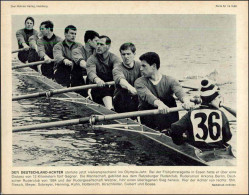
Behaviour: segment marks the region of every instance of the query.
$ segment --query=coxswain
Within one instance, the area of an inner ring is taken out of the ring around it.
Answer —
[[[186,114],[178,121],[172,124],[170,134],[175,144],[180,145],[186,141],[191,144],[199,148],[220,148],[227,147],[227,142],[231,139],[232,135],[231,130],[230,132],[229,122],[223,111],[220,110],[220,105],[222,101],[219,88],[209,80],[205,79],[201,81],[200,95],[201,101],[201,107],[191,110]]]

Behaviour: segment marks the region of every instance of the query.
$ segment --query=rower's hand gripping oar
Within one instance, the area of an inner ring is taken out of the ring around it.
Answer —
[[[33,94],[29,94],[13,97],[12,100],[13,101],[24,99],[27,99],[37,97],[45,97],[51,96],[55,94],[58,94],[70,92],[77,91],[85,89],[90,89],[99,87],[96,85],[98,84],[91,84],[89,85],[85,85],[73,87],[59,89],[47,91],[34,93]],[[110,81],[112,82],[106,82],[106,85],[114,85],[114,81]]]
[[[155,115],[160,114],[160,111],[157,109],[153,109],[155,110],[151,110],[137,111],[133,112],[119,113],[104,115],[93,115],[89,117],[79,118],[80,119],[75,119],[60,121],[46,123],[30,125],[26,126],[13,127],[12,132],[18,132],[35,130],[40,129],[56,127],[73,125],[89,123],[92,125],[100,121],[112,120],[128,118],[133,117],[140,116]],[[173,107],[175,108],[170,108],[168,113],[181,111],[184,110],[182,107]]]

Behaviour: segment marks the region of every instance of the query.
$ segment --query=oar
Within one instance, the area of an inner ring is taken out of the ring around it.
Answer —
[[[36,61],[38,62],[33,62],[25,64],[18,65],[14,66],[12,66],[12,70],[15,69],[24,68],[25,67],[29,67],[37,65],[43,64],[46,62],[44,61]],[[53,61],[54,61],[54,59],[50,60]]]
[[[192,87],[184,85],[181,84],[182,88],[190,89],[190,90],[194,91],[198,91],[199,89],[200,88]],[[186,81],[189,81],[189,79],[178,79],[179,82],[182,83]]]
[[[24,50],[24,48],[20,48],[22,49],[13,50],[12,53],[12,54],[15,53],[19,52]]]
[[[181,85],[183,87],[181,88],[191,89],[193,91],[198,91],[200,89],[193,87]]]
[[[119,113],[104,115],[93,115],[89,117],[87,117],[75,119],[60,121],[46,123],[30,125],[26,126],[13,127],[12,131],[14,132],[29,131],[33,130],[40,129],[55,127],[66,126],[73,125],[82,124],[90,122],[92,124],[93,124],[100,121],[113,120],[127,118],[140,116],[155,115],[160,114],[159,110],[157,109],[153,109],[155,110],[151,110],[137,111],[133,112]],[[173,112],[177,112],[183,110],[185,110],[181,107],[174,107],[176,108],[171,108],[169,109],[169,113]]]
[[[220,107],[224,108],[226,110],[234,116],[236,117],[236,111],[233,109],[224,105],[221,103],[220,102]]]
[[[178,79],[179,82],[182,82],[189,81],[189,79]]]
[[[90,89],[99,87],[96,85],[98,84],[89,84],[91,85],[86,85],[74,87],[60,89],[49,91],[33,93],[34,94],[29,94],[17,96],[12,98],[13,101],[24,99],[27,99],[36,97],[40,97],[49,95],[50,96],[54,94],[66,93],[67,92],[77,91],[85,89]],[[114,81],[109,81],[111,82],[106,82],[106,85],[113,85],[115,84]]]
[[[50,96],[56,94],[58,94],[70,92],[77,91],[85,89],[91,89],[99,87],[96,85],[98,84],[92,84],[88,85],[85,85],[73,87],[59,89],[55,89],[55,90],[39,92],[31,94],[17,96],[12,98],[13,101],[24,99],[34,98],[35,97]],[[112,82],[106,82],[106,85],[114,85],[114,81],[110,81]]]

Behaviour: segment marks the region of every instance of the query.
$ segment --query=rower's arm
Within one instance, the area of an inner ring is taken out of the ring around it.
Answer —
[[[188,98],[186,97],[186,93],[184,92],[182,87],[179,82],[175,79],[171,77],[169,77],[169,84],[171,88],[171,89],[178,99],[183,103],[189,102]]]
[[[115,66],[112,72],[113,74],[113,78],[115,82],[115,84],[119,84],[122,88],[126,89],[130,90],[128,89],[135,88],[131,85],[130,85],[128,81],[127,81],[122,69],[120,66],[120,64],[118,65],[116,65],[116,68]]]
[[[114,54],[111,55],[111,60],[113,64],[113,69],[119,66],[120,64],[121,63],[122,63],[121,59],[117,56]]]
[[[96,83],[95,80],[99,80],[100,79],[97,75],[96,72],[96,63],[93,56],[91,56],[87,61],[86,65],[87,75],[89,79],[92,83]]]
[[[40,39],[37,40],[38,54],[40,58],[44,58],[46,54],[45,51],[46,53],[43,41]]]
[[[125,79],[125,77],[121,68],[120,65],[117,65],[117,66],[113,68],[112,72],[114,81],[115,81],[115,84],[120,84],[120,80],[123,79]]]
[[[23,45],[24,42],[26,44],[23,34],[22,35],[22,30],[18,30],[16,33],[16,37],[19,45]]]
[[[150,105],[155,106],[154,103],[154,102],[159,99],[158,98],[152,94],[152,93],[147,87],[144,82],[142,77],[138,78],[135,82],[135,87],[137,91],[137,93],[141,100],[150,104]]]
[[[191,102],[190,98],[186,96],[182,98],[182,104],[183,102],[182,106],[185,110],[189,110],[194,108],[195,107],[195,103],[193,102]]]
[[[189,97],[185,96],[183,97],[182,98],[181,102],[184,103],[190,103],[191,102]]]
[[[86,62],[83,60],[81,60],[79,66],[82,68],[86,69]]]
[[[128,89],[133,88],[135,88],[130,84],[129,84],[127,80],[122,78],[122,80],[121,78],[119,83],[122,88],[130,90]]]
[[[38,39],[38,36],[36,35],[31,35],[33,36],[29,37],[28,42],[29,40],[29,44],[31,48],[36,50],[37,51],[38,50],[37,45],[37,43],[36,43]]]
[[[72,50],[72,57],[74,62],[81,67],[86,69],[86,56],[84,52],[83,51],[83,46],[80,46]]]
[[[55,45],[53,49],[53,55],[56,62],[57,63],[61,63],[65,58],[63,54],[62,45],[61,47],[60,43],[59,43]]]

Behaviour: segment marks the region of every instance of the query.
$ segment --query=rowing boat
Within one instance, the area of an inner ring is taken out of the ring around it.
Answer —
[[[118,131],[122,131],[130,133],[131,135],[138,134],[144,136],[144,139],[149,139],[162,145],[186,161],[186,164],[193,165],[204,165],[227,166],[232,166],[236,165],[236,158],[231,154],[230,148],[222,150],[207,151],[203,151],[191,145],[186,143],[182,145],[178,146],[173,143],[170,137],[146,126],[142,125],[135,121],[130,119],[119,119],[113,121],[113,125],[107,125],[100,123],[91,127],[95,130]],[[74,92],[63,93],[62,97],[73,99],[77,99],[77,103],[82,103],[85,108],[93,111],[98,114],[103,115],[116,113],[107,109],[103,106],[95,103],[88,99]],[[52,80],[45,77],[41,75],[37,72],[30,68],[21,68],[21,69],[14,70],[24,75],[28,78],[30,82],[34,82],[45,85],[50,89],[62,89],[63,87]]]

